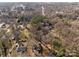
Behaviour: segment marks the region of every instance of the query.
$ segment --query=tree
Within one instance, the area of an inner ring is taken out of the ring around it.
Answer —
[[[43,21],[44,18],[45,20],[45,17],[41,16],[34,16],[31,21],[32,26],[34,24],[38,25],[39,23]]]

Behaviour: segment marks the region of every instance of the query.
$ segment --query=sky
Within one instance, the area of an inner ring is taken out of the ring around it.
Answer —
[[[0,2],[79,2],[79,0],[0,0]]]

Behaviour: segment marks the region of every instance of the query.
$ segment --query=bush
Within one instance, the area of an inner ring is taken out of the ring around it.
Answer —
[[[61,47],[61,43],[59,41],[55,40],[54,42],[53,40],[53,46],[55,49],[59,49]]]
[[[57,52],[57,56],[58,56],[60,57],[65,56],[65,50],[66,49],[62,48]]]
[[[61,39],[60,39],[57,37],[56,36],[52,43],[54,51],[53,49],[54,54],[53,52],[53,54],[58,57],[65,56],[65,49],[62,45]]]

